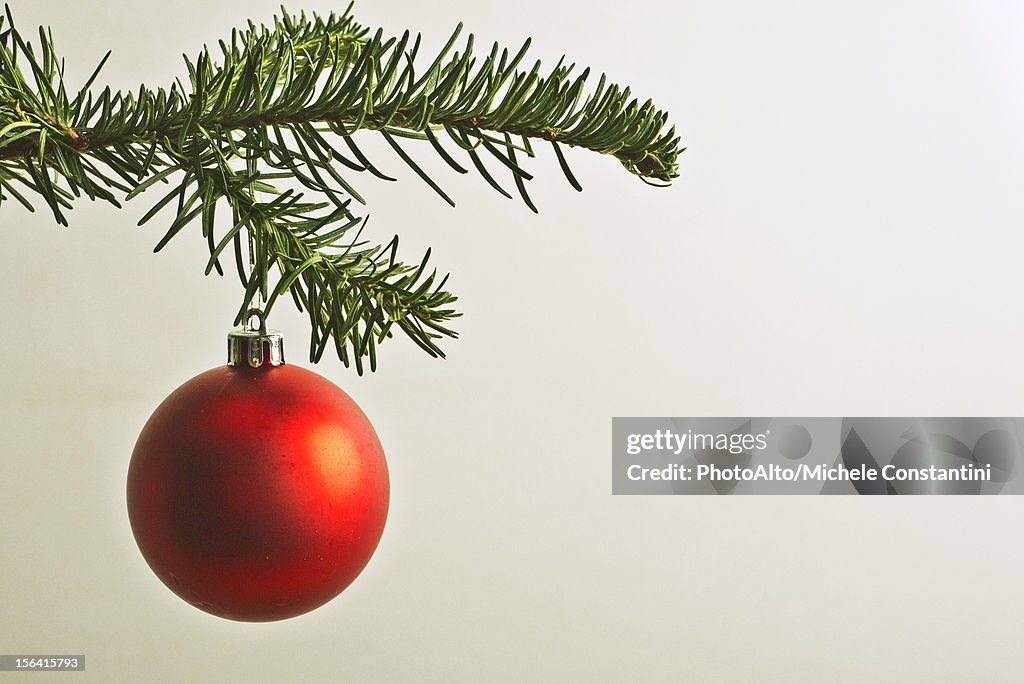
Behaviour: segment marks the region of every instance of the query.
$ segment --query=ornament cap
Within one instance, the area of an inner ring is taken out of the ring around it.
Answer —
[[[228,333],[228,358],[227,365],[232,367],[247,366],[254,368],[259,368],[265,365],[276,366],[284,365],[283,337],[278,331],[267,330],[264,311],[256,308],[247,310],[242,330],[233,330]],[[258,322],[255,327],[251,324],[254,318]]]

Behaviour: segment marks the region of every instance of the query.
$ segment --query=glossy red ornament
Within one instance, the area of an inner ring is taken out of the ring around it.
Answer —
[[[344,590],[367,564],[381,537],[388,511],[389,479],[382,447],[369,421],[351,398],[326,378],[300,367],[267,364],[254,368],[246,364],[219,367],[200,374],[174,391],[154,412],[138,439],[128,471],[127,502],[132,531],[144,558],[162,582],[186,602],[216,616],[241,621],[270,621],[293,617],[321,606]]]

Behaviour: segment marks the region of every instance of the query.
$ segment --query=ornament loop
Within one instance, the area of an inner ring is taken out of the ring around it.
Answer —
[[[261,334],[266,334],[267,330],[266,325],[266,317],[264,312],[261,309],[253,307],[247,311],[244,326],[244,330],[249,331],[257,331]],[[258,328],[254,328],[251,324],[253,318],[258,319]]]

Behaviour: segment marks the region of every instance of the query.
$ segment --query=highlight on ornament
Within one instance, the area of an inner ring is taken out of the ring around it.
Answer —
[[[321,376],[285,362],[283,340],[264,323],[282,296],[309,318],[308,359],[316,363],[331,346],[344,366],[376,370],[378,346],[399,331],[432,357],[444,357],[441,341],[458,336],[451,326],[456,298],[425,256],[409,263],[398,257],[399,236],[382,245],[364,237],[366,201],[355,185],[358,176],[394,181],[400,164],[454,207],[454,200],[414,157],[434,153],[456,174],[474,173],[496,192],[538,211],[527,189],[534,176],[525,167],[542,151],[553,154],[572,188],[583,190],[567,162],[566,147],[606,154],[644,182],[664,186],[677,176],[680,141],[665,112],[632,96],[630,91],[562,59],[549,71],[527,60],[530,40],[514,51],[495,45],[478,54],[472,34],[461,41],[461,23],[438,54],[424,60],[419,35],[388,36],[358,24],[350,6],[340,16],[282,12],[265,26],[252,22],[186,61],[187,81],[123,92],[96,85],[109,51],[82,86],[70,89],[51,30],[40,28],[35,46],[15,27],[9,5],[0,24],[0,129],[0,206],[13,200],[30,210],[41,199],[59,224],[68,225],[67,213],[82,196],[116,206],[144,195],[156,197],[137,223],[167,222],[154,252],[188,229],[200,230],[210,250],[204,273],[236,271],[242,293],[229,342],[227,364],[197,375],[169,395],[144,426],[130,461],[127,492],[130,525],[143,556],[161,581],[188,604],[233,620],[264,621],[293,617],[318,607],[346,588],[366,566],[381,537],[388,511],[389,479],[383,448],[367,417],[345,392]],[[371,161],[358,142],[379,135],[394,155]]]

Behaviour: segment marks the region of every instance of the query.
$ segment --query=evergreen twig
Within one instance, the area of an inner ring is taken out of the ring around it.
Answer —
[[[66,212],[81,195],[115,204],[163,186],[166,191],[139,222],[143,225],[169,205],[176,213],[155,251],[198,220],[212,254],[205,272],[223,273],[222,261],[233,259],[245,291],[236,324],[255,300],[263,300],[267,313],[285,293],[311,318],[310,359],[317,362],[331,342],[344,365],[376,368],[376,346],[399,329],[432,356],[444,356],[438,340],[456,336],[447,323],[459,315],[450,307],[456,298],[444,289],[447,278],[428,268],[429,251],[415,267],[397,260],[398,236],[384,247],[360,242],[362,219],[353,212],[353,203],[366,204],[349,177],[363,171],[392,181],[365,156],[353,137],[360,130],[378,131],[403,161],[445,201],[455,203],[406,148],[425,142],[458,174],[473,168],[497,191],[512,197],[495,175],[508,174],[529,209],[537,211],[525,188],[531,177],[520,161],[535,156],[530,139],[548,140],[569,183],[580,189],[560,146],[575,146],[616,157],[628,171],[649,183],[666,184],[676,177],[679,140],[664,113],[601,76],[595,89],[586,94],[589,69],[573,77],[575,67],[561,62],[544,76],[539,63],[521,70],[530,41],[514,54],[495,45],[482,60],[475,55],[473,35],[457,50],[462,24],[425,70],[417,67],[420,37],[385,38],[381,30],[372,34],[353,19],[350,6],[340,17],[281,13],[269,27],[252,24],[220,43],[216,59],[205,47],[196,59],[185,58],[190,83],[130,93],[92,87],[109,53],[79,90],[69,94],[50,30],[39,29],[38,49],[19,33],[6,6],[7,29],[0,37],[0,202],[12,199],[32,210],[31,195],[42,199],[60,224],[67,225]],[[227,229],[216,222],[217,211],[228,209]]]

